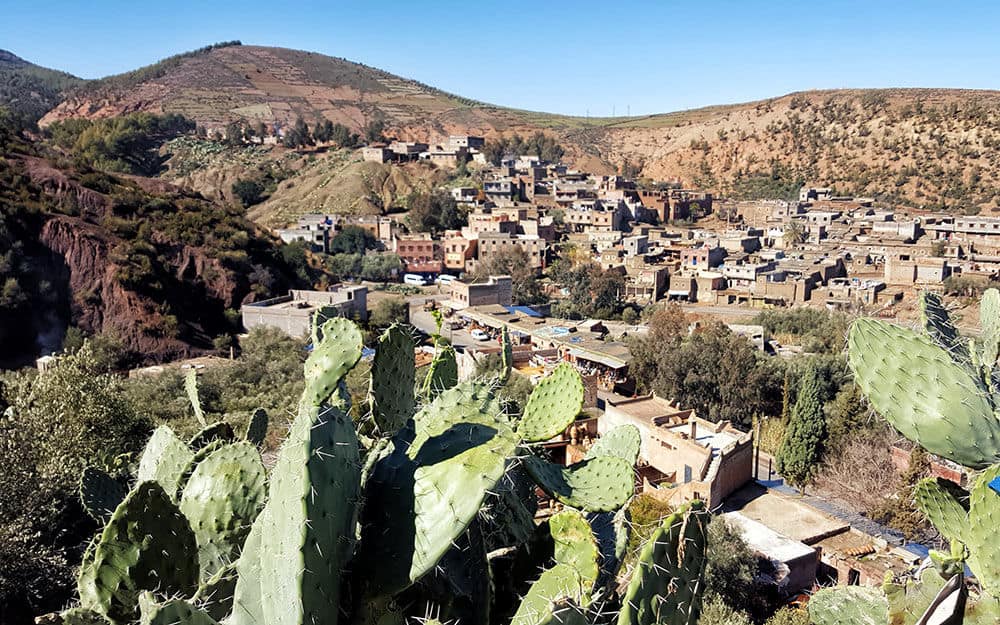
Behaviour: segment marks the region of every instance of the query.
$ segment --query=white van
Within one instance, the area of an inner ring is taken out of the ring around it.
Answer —
[[[414,274],[408,273],[404,274],[403,281],[405,284],[415,286],[424,286],[427,284],[424,278],[418,274]]]
[[[448,274],[440,274],[437,279],[437,282],[442,285],[448,285],[456,280],[455,276]]]

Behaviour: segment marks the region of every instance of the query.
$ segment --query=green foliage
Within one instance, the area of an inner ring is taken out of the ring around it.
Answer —
[[[651,333],[648,337],[632,340],[631,347],[637,371],[642,372],[642,377],[637,378],[645,392],[654,391],[660,396],[673,398],[682,405],[695,409],[698,415],[713,421],[728,420],[748,428],[755,414],[778,414],[782,373],[774,363],[770,362],[744,338],[736,335],[722,324],[711,324],[688,336],[663,339],[663,333]]]
[[[377,239],[366,229],[356,226],[346,226],[334,236],[329,245],[330,253],[364,254],[367,250],[376,249],[378,245]]]
[[[243,207],[249,207],[259,203],[263,200],[265,189],[264,185],[257,180],[251,179],[240,179],[233,183],[231,190],[234,196],[239,199]]]
[[[509,275],[512,279],[512,301],[518,305],[533,305],[547,302],[548,297],[542,292],[542,286],[537,277],[537,272],[529,255],[521,246],[515,245],[503,248],[477,264],[471,279],[476,282],[485,282],[490,276]]]
[[[73,151],[74,156],[83,163],[96,169],[144,175],[156,175],[160,170],[164,159],[158,153],[159,146],[166,141],[194,130],[194,123],[178,114],[155,115],[148,113],[133,113],[124,116],[91,121],[55,122],[47,130],[55,143]]]
[[[763,326],[768,336],[790,337],[800,343],[806,351],[818,353],[836,353],[842,351],[848,327],[848,317],[842,313],[807,307],[798,307],[789,309],[776,309],[763,311],[754,318],[753,323]]]
[[[415,191],[406,198],[405,204],[409,212],[405,219],[407,225],[412,231],[419,232],[441,233],[446,230],[457,229],[467,225],[467,218],[450,193],[443,189],[436,189],[430,192],[422,191]]]
[[[810,483],[818,472],[826,435],[826,424],[821,396],[820,380],[816,368],[810,367],[800,383],[796,403],[791,415],[786,434],[776,458],[778,472],[792,485],[802,489]]]
[[[871,417],[871,411],[858,386],[852,383],[848,383],[839,390],[834,399],[826,404],[825,409],[827,428],[827,437],[825,445],[828,453],[841,450],[851,436],[859,431],[873,427],[874,423]]]
[[[771,607],[765,603],[765,594],[756,582],[759,566],[757,556],[743,538],[741,533],[722,517],[713,517],[708,526],[708,541],[707,562],[705,572],[705,602],[714,600],[735,611],[742,611],[758,617],[769,612]]]
[[[556,261],[550,269],[549,274],[555,282],[568,292],[566,299],[560,300],[555,306],[558,310],[558,316],[575,319],[592,317],[603,318],[614,318],[621,307],[622,295],[624,291],[624,278],[620,272],[613,270],[605,270],[595,263],[586,263],[575,267],[564,261]]]
[[[558,143],[555,138],[539,131],[528,137],[523,137],[518,134],[487,141],[482,150],[488,162],[498,166],[502,159],[518,157],[522,155],[533,155],[549,162],[559,162],[564,154],[564,150]]]
[[[6,107],[19,126],[30,127],[61,100],[63,93],[83,83],[81,79],[64,72],[49,69],[29,63],[5,51],[0,51],[0,108]]]
[[[378,301],[373,308],[370,314],[368,322],[370,326],[377,328],[385,328],[395,323],[406,323],[409,319],[409,305],[406,300],[400,297],[387,297]]]

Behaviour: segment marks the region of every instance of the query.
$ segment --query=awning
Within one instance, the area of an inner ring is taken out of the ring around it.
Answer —
[[[569,354],[575,358],[581,360],[598,363],[613,369],[617,369],[624,368],[627,364],[612,356],[584,350],[577,348],[569,348]]]

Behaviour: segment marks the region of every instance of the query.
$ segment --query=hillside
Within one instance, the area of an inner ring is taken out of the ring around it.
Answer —
[[[37,66],[5,50],[0,49],[0,107],[7,108],[16,116],[28,123],[33,123],[62,100],[64,91],[81,85],[84,81],[67,73]]]
[[[124,175],[114,176],[68,164],[68,160],[39,146],[7,134],[0,127],[0,343],[0,367],[16,366],[58,348],[68,325],[116,337],[141,361],[161,361],[212,349],[214,337],[238,332],[238,310],[242,303],[283,293],[288,287],[302,284],[301,269],[285,262],[275,242],[234,209],[211,202],[160,180]]]
[[[621,169],[655,180],[675,180],[736,198],[788,197],[803,181],[912,206],[976,212],[996,207],[993,189],[1000,183],[1000,165],[993,149],[1000,144],[1000,92],[936,89],[849,90],[804,92],[753,103],[718,106],[667,114],[626,118],[580,118],[506,109],[465,99],[360,64],[308,52],[256,46],[223,45],[177,56],[149,67],[82,85],[43,118],[43,124],[71,116],[106,117],[138,110],[181,113],[212,129],[234,120],[288,124],[300,115],[310,123],[323,117],[358,130],[374,119],[385,120],[390,134],[405,139],[435,140],[450,133],[497,134],[540,130],[557,135],[566,148],[568,160],[585,169],[601,173]]]
[[[251,207],[247,216],[265,227],[281,227],[294,222],[303,214],[316,212],[378,215],[401,205],[409,194],[420,189],[429,189],[445,181],[446,172],[427,163],[414,163],[401,166],[362,161],[355,150],[334,150],[303,153],[293,150],[271,149],[260,146],[232,147],[216,142],[181,136],[164,146],[164,151],[170,154],[164,178],[179,186],[222,201],[233,202],[232,186],[236,181],[249,179],[257,181],[267,188],[267,198],[261,203]]]

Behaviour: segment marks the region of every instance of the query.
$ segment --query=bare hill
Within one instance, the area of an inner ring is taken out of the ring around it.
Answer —
[[[235,119],[288,123],[300,115],[310,123],[323,117],[358,130],[374,118],[386,121],[389,132],[401,138],[436,139],[451,133],[497,134],[541,130],[558,136],[575,164],[595,172],[622,170],[655,180],[675,180],[737,198],[789,196],[803,181],[836,188],[839,192],[861,194],[919,207],[969,211],[988,210],[998,205],[993,189],[1000,183],[1000,163],[995,148],[1000,142],[1000,92],[938,89],[849,90],[804,92],[753,103],[717,106],[660,115],[625,118],[580,118],[506,109],[469,100],[360,64],[308,52],[257,46],[225,45],[174,57],[149,67],[83,85],[44,117],[42,124],[70,116],[105,117],[138,110],[182,113],[204,126],[216,127]]]

